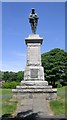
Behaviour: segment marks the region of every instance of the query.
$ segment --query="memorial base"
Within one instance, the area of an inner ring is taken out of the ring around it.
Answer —
[[[29,95],[31,94],[34,95],[34,94],[39,94],[40,93],[46,94],[46,99],[56,99],[57,98],[57,89],[53,89],[52,86],[48,86],[48,82],[47,81],[21,81],[21,85],[20,86],[16,86],[16,89],[12,89],[12,92],[18,96],[19,95],[21,94],[23,96],[25,95],[26,98],[26,95],[28,96]],[[29,94],[27,95],[27,94]]]

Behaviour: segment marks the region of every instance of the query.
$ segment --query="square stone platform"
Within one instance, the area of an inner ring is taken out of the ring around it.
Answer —
[[[42,93],[46,94],[46,99],[56,99],[57,97],[57,89],[53,89],[52,86],[49,86],[47,81],[23,81],[25,80],[21,81],[21,85],[20,86],[16,86],[16,89],[12,89],[12,92],[17,95],[20,94],[18,95],[22,94],[22,96],[26,96],[25,97],[29,95],[31,94],[32,94],[32,95],[36,93],[37,94],[38,93]],[[28,95],[27,95],[27,94],[28,94]]]

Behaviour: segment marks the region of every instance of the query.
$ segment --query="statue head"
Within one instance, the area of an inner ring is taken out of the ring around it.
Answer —
[[[32,8],[32,14],[35,14],[35,10],[36,9]]]

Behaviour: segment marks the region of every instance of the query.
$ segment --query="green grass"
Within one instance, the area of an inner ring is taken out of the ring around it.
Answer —
[[[65,87],[66,86],[59,88],[57,88],[58,92],[65,92],[65,91],[67,87],[67,86]]]
[[[2,114],[12,114],[16,109],[17,101],[10,101],[12,102],[7,101],[3,103],[2,108]]]
[[[0,95],[2,95],[2,89],[0,89]]]
[[[0,117],[2,114],[2,105],[0,103]]]
[[[58,92],[57,97],[57,99],[55,100],[50,100],[50,105],[52,110],[55,116],[56,115],[64,115],[66,111],[65,97],[65,94],[59,94]],[[60,92],[65,92],[66,87],[61,87],[63,88],[57,88],[57,91]]]
[[[12,90],[10,89],[0,89],[0,95],[11,94],[12,94]]]
[[[61,100],[62,101],[56,100],[52,101],[54,100],[50,101],[50,105],[52,110],[55,116],[56,115],[64,115],[65,113],[65,103]]]
[[[0,102],[2,102],[2,104],[0,104],[0,115],[7,114],[11,114],[16,110],[17,102],[17,101],[12,98],[12,96],[9,98],[3,98],[1,99],[0,97]],[[3,95],[12,94],[12,90],[10,89],[0,89],[0,96]]]

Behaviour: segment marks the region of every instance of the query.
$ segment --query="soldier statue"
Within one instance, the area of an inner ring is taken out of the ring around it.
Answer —
[[[36,9],[32,8],[32,12],[29,16],[29,22],[31,25],[32,33],[35,34],[36,33],[36,29],[39,17],[38,19],[38,17],[36,13],[35,14],[35,10]]]

